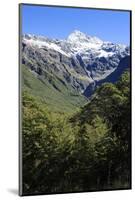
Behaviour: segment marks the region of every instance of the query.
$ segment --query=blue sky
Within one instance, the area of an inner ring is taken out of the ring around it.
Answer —
[[[115,43],[130,44],[130,13],[126,11],[119,11],[101,10],[87,9],[65,8],[38,6],[26,5],[22,5],[22,32],[27,33],[39,35],[44,35],[51,38],[57,38],[62,39],[66,38],[69,34],[75,30],[79,30],[92,36],[97,36],[103,40],[110,41]]]

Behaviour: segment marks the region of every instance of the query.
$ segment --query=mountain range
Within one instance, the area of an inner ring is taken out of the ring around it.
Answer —
[[[82,102],[87,102],[87,98],[91,96],[97,87],[106,82],[116,82],[124,71],[125,70],[130,67],[130,47],[122,44],[116,44],[108,41],[104,41],[94,36],[90,36],[75,29],[67,38],[62,40],[58,39],[54,39],[48,38],[44,36],[39,36],[28,34],[24,34],[22,37],[22,56],[23,72],[23,76],[22,80],[24,88],[35,93],[46,101],[50,103],[54,98],[55,103],[59,98],[61,99],[58,103],[62,104],[63,101],[67,101],[66,104],[68,107],[68,103],[74,105],[81,105]],[[39,85],[39,88],[36,86]]]

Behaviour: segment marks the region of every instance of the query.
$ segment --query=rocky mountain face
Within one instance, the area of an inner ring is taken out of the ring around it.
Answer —
[[[114,79],[111,77],[118,77],[122,73],[124,69],[130,65],[129,62],[130,50],[128,46],[119,44],[115,44],[111,42],[102,41],[101,39],[87,35],[79,31],[75,31],[69,35],[67,39],[63,40],[54,39],[50,39],[46,37],[26,34],[22,36],[22,64],[28,67],[31,72],[39,79],[42,80],[46,79],[57,90],[59,90],[59,81],[64,87],[68,87],[69,85],[72,90],[84,95],[88,97],[92,94],[96,87],[102,83]],[[57,81],[57,85],[53,80],[54,76]],[[122,69],[121,62],[125,63]]]
[[[126,69],[130,69],[131,64],[130,61],[130,56],[125,56],[125,57],[121,59],[118,65],[115,70],[111,73],[105,78],[98,81],[93,82],[95,83],[90,83],[90,84],[86,89],[83,94],[87,97],[91,96],[97,87],[101,86],[102,84],[106,82],[110,83],[114,83],[118,81],[121,76]]]

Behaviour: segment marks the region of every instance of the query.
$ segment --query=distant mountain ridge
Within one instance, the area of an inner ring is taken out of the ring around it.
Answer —
[[[91,96],[97,87],[101,86],[102,84],[107,82],[108,83],[114,83],[118,81],[121,76],[124,72],[125,71],[128,69],[130,70],[131,63],[130,62],[130,56],[125,56],[127,57],[122,58],[118,66],[115,71],[114,71],[104,79],[97,81],[99,82],[92,83],[88,86],[84,92],[84,95],[87,97]]]
[[[46,79],[52,85],[51,81],[54,76],[57,81],[54,81],[53,85],[56,90],[60,90],[59,83],[62,83],[66,89],[69,85],[71,90],[79,93],[89,97],[92,93],[98,84],[105,82],[110,76],[112,74],[117,72],[117,69],[121,61],[126,57],[130,57],[130,49],[128,46],[120,44],[115,44],[111,42],[102,41],[101,39],[87,35],[77,30],[69,35],[67,39],[63,40],[54,39],[50,39],[46,37],[27,34],[22,35],[22,62],[38,79],[42,80]],[[129,67],[129,63],[127,63],[127,67]]]

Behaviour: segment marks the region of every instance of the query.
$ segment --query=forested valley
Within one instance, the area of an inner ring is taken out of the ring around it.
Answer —
[[[131,187],[131,121],[131,103],[130,80],[130,73],[128,69],[115,84],[111,83],[105,83],[98,87],[94,93],[86,103],[74,112],[64,112],[64,109],[60,111],[51,110],[47,103],[37,98],[24,88],[22,92],[22,154],[23,189],[23,193],[26,194],[53,193],[59,193],[87,191],[107,190],[114,189],[127,189]]]

